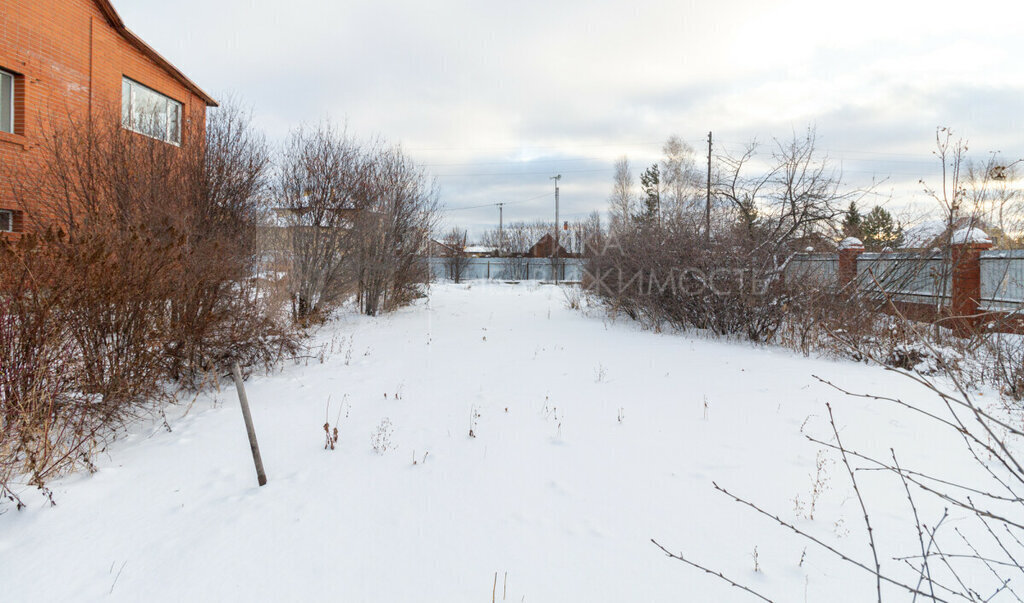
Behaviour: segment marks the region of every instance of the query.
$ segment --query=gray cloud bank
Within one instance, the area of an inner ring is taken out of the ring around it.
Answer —
[[[548,218],[551,210],[549,175],[562,173],[563,213],[573,218],[604,207],[615,157],[628,153],[636,169],[656,160],[663,140],[675,132],[698,148],[709,129],[725,150],[736,150],[755,137],[766,143],[816,125],[821,148],[842,164],[845,177],[857,185],[888,178],[880,189],[897,207],[921,201],[919,178],[935,179],[938,166],[931,155],[936,125],[948,125],[967,138],[980,159],[995,149],[1013,158],[1024,157],[1024,78],[1023,43],[1015,27],[1024,21],[1024,2],[863,2],[856,4],[809,2],[475,2],[353,2],[241,0],[157,2],[150,0],[115,0],[127,24],[214,95],[234,94],[253,107],[259,125],[276,139],[295,124],[327,118],[347,122],[352,132],[397,140],[438,177],[444,201],[451,209],[507,201],[506,220]],[[451,211],[449,220],[479,230],[497,222],[495,209]]]

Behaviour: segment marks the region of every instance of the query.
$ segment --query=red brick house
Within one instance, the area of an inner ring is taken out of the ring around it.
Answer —
[[[215,107],[217,103],[191,80],[126,27],[109,0],[0,0],[0,232],[6,237],[28,229],[31,217],[46,220],[41,208],[28,198],[23,205],[14,200],[11,169],[4,169],[40,153],[39,139],[43,126],[63,121],[121,114],[123,128],[175,145],[181,145],[183,132],[203,133],[203,127],[187,128],[204,124],[207,107]]]
[[[527,257],[538,258],[552,257],[555,253],[555,247],[556,243],[554,237],[549,233],[544,235],[541,239],[530,248],[526,254]],[[563,258],[574,257],[559,243],[557,246],[557,258]]]

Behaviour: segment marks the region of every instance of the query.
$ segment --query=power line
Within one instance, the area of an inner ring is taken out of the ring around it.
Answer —
[[[462,211],[490,207],[497,205],[512,205],[524,203],[549,196],[546,192],[545,194],[540,195],[526,199],[516,201],[497,203],[489,203],[478,205],[450,208],[442,208],[441,211],[448,212]]]
[[[509,176],[524,176],[545,175],[550,173],[550,170],[546,171],[526,172],[505,172],[483,173],[457,174],[431,174],[432,176],[440,178],[457,178],[480,177]],[[561,170],[565,173],[601,173],[613,171],[613,167],[604,168],[583,170]]]

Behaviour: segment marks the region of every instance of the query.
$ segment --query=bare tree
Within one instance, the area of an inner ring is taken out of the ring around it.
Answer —
[[[840,233],[837,221],[851,201],[858,201],[873,193],[874,185],[865,189],[845,187],[840,169],[834,168],[828,157],[818,153],[815,130],[809,127],[806,132],[785,142],[776,139],[768,167],[758,170],[754,169],[758,146],[751,142],[740,156],[720,155],[718,163],[724,168],[719,171],[714,189],[716,196],[723,199],[738,224],[746,233],[752,248],[765,251],[777,259],[783,258],[792,247],[815,241],[825,243],[834,240]]]
[[[466,253],[467,239],[467,233],[465,229],[461,229],[457,227],[453,227],[444,237],[443,242],[446,248],[446,254],[444,258],[444,262],[447,278],[456,283],[460,283],[468,266],[469,259]]]
[[[714,187],[715,196],[725,201],[724,207],[727,223],[740,230],[750,246],[756,245],[761,235],[761,212],[757,207],[765,194],[765,190],[775,174],[775,168],[754,175],[749,174],[749,164],[756,156],[758,146],[756,141],[748,144],[740,155],[720,154],[717,158],[717,163],[721,166]]]
[[[406,304],[422,294],[419,287],[429,281],[429,268],[422,260],[422,253],[430,243],[430,234],[435,231],[439,214],[436,183],[397,146],[377,145],[370,158],[368,178],[357,196],[364,210],[356,215],[358,288],[357,298],[361,311],[369,316],[389,311]]]
[[[635,227],[611,231],[607,248],[612,252],[591,257],[588,263],[591,281],[611,308],[625,310],[630,316],[652,324],[663,323],[682,328],[697,327],[721,334],[742,334],[756,341],[769,341],[782,326],[790,293],[781,278],[794,251],[810,244],[833,244],[836,228],[835,219],[852,199],[860,198],[866,192],[844,187],[839,171],[832,168],[827,158],[817,156],[813,128],[785,143],[777,141],[767,169],[754,169],[756,146],[752,144],[741,157],[724,157],[717,190],[739,221],[728,228],[722,228],[706,240],[702,220],[691,220],[684,212],[664,217],[661,224],[639,223]],[[611,274],[616,286],[608,287],[609,279],[599,276]]]
[[[510,223],[505,225],[503,230],[504,248],[507,256],[525,255],[532,246],[540,240],[543,236],[551,231],[551,223],[543,221],[526,222],[520,221]],[[499,239],[498,229],[491,229],[484,232],[479,239],[482,245],[497,247]]]
[[[371,161],[364,150],[345,132],[328,123],[323,123],[314,128],[300,127],[290,134],[280,158],[274,192],[275,210],[285,229],[281,235],[286,239],[289,276],[293,300],[293,315],[296,320],[304,320],[327,311],[355,293],[358,277],[353,258],[360,241],[356,235],[356,217],[366,215],[370,210],[365,194],[370,185]]]
[[[676,135],[672,135],[667,139],[662,148],[663,155],[661,173],[663,192],[662,196],[663,214],[668,213],[698,221],[703,214],[703,198],[698,199],[701,203],[697,206],[698,192],[703,190],[696,164],[694,148]]]
[[[615,161],[612,192],[609,198],[609,211],[612,231],[619,232],[628,228],[634,214],[636,203],[635,181],[632,174],[629,160],[625,155]]]
[[[952,129],[940,126],[936,131],[936,148],[933,153],[940,163],[941,167],[940,183],[938,188],[928,184],[923,180],[919,180],[926,193],[935,200],[941,209],[946,228],[946,237],[953,233],[965,211],[970,212],[969,202],[970,198],[966,184],[965,163],[969,144],[961,138],[955,138]],[[987,185],[987,180],[976,183],[976,198],[983,196],[984,192],[978,189]]]
[[[1020,233],[1024,227],[1024,193],[1020,185],[1020,171],[1019,167],[1024,160],[1007,161],[998,153],[991,153],[985,162],[966,161],[966,187],[968,191],[971,218],[968,222],[980,226],[996,239],[999,247],[1004,248],[1016,247],[1020,238]]]

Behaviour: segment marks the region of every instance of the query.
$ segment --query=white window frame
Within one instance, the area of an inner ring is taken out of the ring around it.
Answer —
[[[122,95],[124,88],[124,83],[128,83],[129,91],[128,116],[124,116],[122,107],[122,126],[131,131],[170,144],[180,147],[182,135],[182,125],[184,104],[156,90],[126,76],[122,76]],[[156,137],[136,126],[131,122],[134,115],[135,99],[135,91],[138,86],[166,100],[167,104],[167,110],[164,137]],[[170,135],[172,129],[170,116],[172,104],[177,106],[177,126],[178,140],[171,140]]]
[[[11,91],[9,100],[10,104],[10,115],[11,131],[9,132],[2,130],[0,132],[3,132],[13,134],[15,131],[15,105],[17,77],[14,73],[1,69],[0,70],[0,74],[6,75],[11,78]]]
[[[10,210],[0,210],[0,216],[6,215],[9,228],[2,228],[2,221],[0,221],[0,232],[14,232],[14,212]]]

